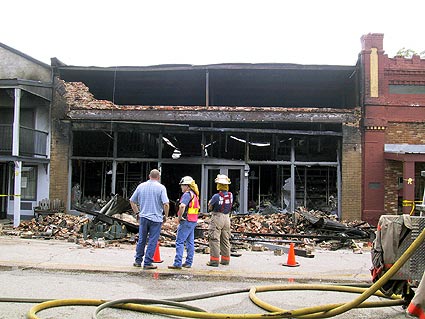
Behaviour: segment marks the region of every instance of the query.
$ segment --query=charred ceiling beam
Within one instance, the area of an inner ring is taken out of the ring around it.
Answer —
[[[188,122],[192,121],[207,122],[221,121],[238,122],[259,122],[268,123],[281,122],[320,123],[336,123],[355,122],[355,117],[354,112],[304,112],[301,110],[298,112],[293,111],[289,112],[281,111],[247,111],[225,111],[197,110],[162,110],[153,108],[151,109],[119,110],[115,109],[113,110],[85,109],[71,110],[67,113],[69,120],[91,120],[95,119],[107,121],[137,121],[152,122],[156,123],[161,122]]]
[[[258,133],[273,134],[296,135],[327,136],[342,136],[342,132],[325,130],[326,131],[318,130],[289,130],[275,129],[253,128],[247,127],[243,128],[227,127],[205,127],[191,126],[188,124],[160,123],[139,122],[131,121],[106,121],[88,120],[86,121],[72,121],[72,128],[75,130],[103,130],[110,131],[116,129],[120,131],[126,131],[136,129],[142,125],[145,130],[158,131],[162,131],[167,128],[167,132],[179,131],[204,132],[235,133]],[[69,122],[69,120],[64,120],[64,122]]]
[[[166,128],[182,130],[187,131],[190,126],[186,124],[168,123],[159,123],[132,121],[111,121],[97,120],[93,118],[89,120],[76,121],[72,121],[72,128],[76,130],[105,130],[109,131],[115,129],[122,131],[130,130],[140,128],[141,125],[145,129],[155,131],[160,131]],[[61,120],[64,122],[71,122],[68,120]]]
[[[342,132],[330,131],[324,131],[302,130],[289,130],[271,129],[267,129],[259,128],[261,129],[247,128],[224,128],[202,127],[189,127],[189,131],[217,132],[224,132],[222,133],[231,132],[254,133],[276,134],[295,135],[307,135],[338,136],[342,136]]]

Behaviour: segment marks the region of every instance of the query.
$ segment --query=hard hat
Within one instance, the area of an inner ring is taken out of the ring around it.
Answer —
[[[224,184],[231,184],[230,180],[226,175],[222,174],[218,174],[215,180],[215,183]]]
[[[194,181],[192,177],[190,176],[185,176],[180,180],[179,184],[182,185],[189,185]]]
[[[176,148],[172,154],[172,159],[179,159],[181,156],[181,151],[177,149]]]

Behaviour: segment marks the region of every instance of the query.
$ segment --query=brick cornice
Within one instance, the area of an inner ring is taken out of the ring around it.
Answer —
[[[410,80],[396,79],[392,79],[388,81],[388,84],[393,85],[405,85],[420,86],[424,86],[425,84],[425,79],[423,80]]]

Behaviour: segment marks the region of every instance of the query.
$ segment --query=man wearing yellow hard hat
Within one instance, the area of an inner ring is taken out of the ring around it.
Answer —
[[[229,265],[230,261],[230,249],[231,251],[230,240],[231,231],[230,224],[230,213],[232,209],[233,201],[233,195],[229,190],[229,186],[231,183],[230,179],[225,174],[218,174],[215,180],[218,192],[212,196],[208,204],[208,209],[211,213],[211,218],[209,226],[209,234],[210,260],[207,264],[208,266],[217,267],[221,264],[224,265]]]

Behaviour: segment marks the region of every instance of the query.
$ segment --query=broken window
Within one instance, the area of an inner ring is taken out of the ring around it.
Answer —
[[[37,192],[37,181],[38,177],[37,166],[27,166],[23,165],[21,171],[21,200],[26,201],[35,201]],[[14,189],[15,179],[15,174],[12,174],[10,182],[9,189]]]
[[[331,212],[335,213],[337,208],[337,172],[336,167],[328,166],[329,167],[313,166],[304,166],[302,167],[296,167],[296,177],[295,181],[297,206],[302,206],[311,209],[317,209],[331,213]]]
[[[118,132],[117,149],[117,156],[124,158],[154,158],[158,157],[158,144],[159,134],[155,134],[144,131],[140,129],[127,132]]]
[[[208,157],[212,157],[235,160],[245,160],[245,148],[246,134],[244,133],[212,132],[204,133],[205,137],[204,156]]]
[[[324,161],[322,162],[331,161],[336,161],[339,137],[331,136],[309,136],[307,137],[301,137],[295,139],[295,156],[297,161],[305,161],[313,162]]]
[[[138,185],[148,179],[149,173],[153,168],[157,168],[157,162],[138,162],[133,161],[129,162],[117,162],[116,183],[116,189],[115,193],[120,194],[122,197],[127,198],[131,197]]]
[[[165,158],[172,158],[173,154],[177,150],[180,152],[180,156],[185,157],[200,157],[202,153],[202,137],[201,133],[163,133],[163,142],[162,157]]]
[[[103,130],[75,131],[74,136],[72,171],[72,185],[80,184],[83,201],[107,200],[112,192],[119,194],[125,198],[129,198],[139,183],[147,179],[150,169],[161,167],[163,184],[167,187],[173,205],[180,196],[179,180],[186,175],[192,176],[201,188],[205,166],[209,165],[210,175],[203,185],[207,187],[209,197],[215,190],[215,185],[209,184],[218,171],[227,165],[229,177],[233,180],[231,188],[237,202],[234,209],[238,209],[239,191],[245,191],[243,208],[255,211],[261,209],[266,203],[282,211],[291,208],[291,164],[295,166],[294,184],[295,188],[295,207],[304,206],[310,209],[320,209],[326,211],[336,210],[337,196],[337,154],[341,139],[336,128],[328,135],[313,134],[309,126],[273,127],[278,133],[261,132],[261,125],[247,127],[240,123],[238,127],[229,128],[209,127],[192,127],[187,131],[188,126],[172,127],[119,126],[111,133]],[[298,129],[301,134],[279,133],[284,131]],[[247,165],[241,171],[233,165]],[[295,161],[291,162],[291,153],[295,154]],[[246,180],[240,180],[246,171]]]
[[[248,158],[251,160],[276,160],[276,155],[274,151],[276,149],[274,141],[275,139],[275,135],[269,134],[254,134],[250,133],[248,136],[248,141],[249,153]]]
[[[100,157],[113,157],[113,135],[111,132],[101,131],[73,131],[73,140],[74,142],[72,146],[73,156]]]

